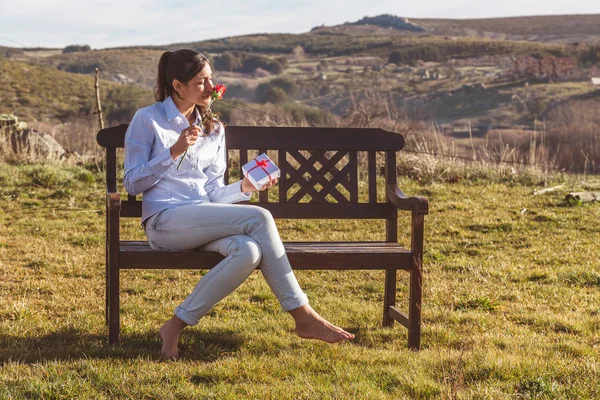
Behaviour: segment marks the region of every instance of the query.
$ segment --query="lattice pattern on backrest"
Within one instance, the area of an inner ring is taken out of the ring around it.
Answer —
[[[358,199],[357,155],[355,151],[336,151],[314,150],[310,151],[288,150],[280,150],[279,155],[279,163],[282,173],[279,190],[279,201],[291,203],[307,202],[316,203],[356,203]]]
[[[233,174],[241,174],[241,166],[261,153],[266,153],[279,167],[282,173],[278,184],[272,189],[260,191],[258,201],[262,203],[297,204],[360,204],[373,204],[385,202],[384,188],[380,186],[378,196],[378,177],[382,177],[385,163],[383,154],[373,150],[366,151],[342,150],[299,150],[293,149],[255,150],[241,149],[239,150],[229,150],[229,158],[233,160],[232,167],[238,171]],[[239,154],[239,165],[237,162]]]

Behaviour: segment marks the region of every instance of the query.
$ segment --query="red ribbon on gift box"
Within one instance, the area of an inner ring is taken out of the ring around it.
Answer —
[[[264,172],[268,175],[270,181],[272,181],[272,178],[268,171],[266,169],[267,165],[270,160],[256,160],[255,158],[256,165],[247,171],[247,177],[249,174],[251,170],[258,168],[262,168]]]

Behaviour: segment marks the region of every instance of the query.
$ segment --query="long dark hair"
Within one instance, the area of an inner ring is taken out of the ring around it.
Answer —
[[[178,79],[182,84],[186,84],[204,68],[208,62],[207,57],[200,53],[189,49],[181,49],[174,51],[167,51],[163,53],[159,61],[158,68],[158,73],[155,91],[155,99],[162,102],[168,97],[174,95],[181,97],[177,91],[173,88],[173,80]],[[203,122],[204,128],[209,132],[214,129],[214,123],[218,121],[218,116],[210,113]],[[198,107],[201,115],[204,115],[201,107]]]

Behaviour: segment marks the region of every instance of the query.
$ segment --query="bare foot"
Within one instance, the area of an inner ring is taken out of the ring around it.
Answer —
[[[163,325],[159,330],[159,335],[162,341],[161,355],[166,358],[175,360],[179,358],[178,353],[178,344],[179,338],[181,331],[187,324],[186,324],[178,318],[174,316]]]
[[[345,340],[350,340],[354,339],[355,335],[342,329],[332,324],[323,318],[308,305],[290,312],[296,321],[296,332],[301,338],[322,340],[328,343],[336,343]]]

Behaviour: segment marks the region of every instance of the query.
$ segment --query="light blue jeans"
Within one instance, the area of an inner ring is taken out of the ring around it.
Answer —
[[[203,276],[192,292],[175,311],[176,316],[189,325],[195,325],[217,303],[233,291],[258,267],[284,310],[289,311],[308,304],[308,299],[301,289],[292,270],[273,218],[269,211],[257,206],[207,203],[206,204],[190,205],[164,210],[153,215],[146,221],[145,229],[149,244],[154,250],[171,251],[183,251],[197,249],[218,252],[226,257]]]

